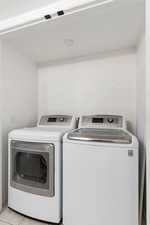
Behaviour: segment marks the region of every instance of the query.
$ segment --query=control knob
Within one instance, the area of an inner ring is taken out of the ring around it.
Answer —
[[[60,122],[64,122],[64,117],[62,117],[58,120],[60,120]]]
[[[112,118],[108,118],[108,120],[106,120],[110,123],[113,123],[114,121],[114,119]]]

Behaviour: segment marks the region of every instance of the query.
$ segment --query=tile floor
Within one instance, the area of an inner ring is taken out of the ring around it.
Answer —
[[[49,223],[50,224],[42,222],[41,222],[28,218],[17,213],[7,208],[5,208],[0,215],[0,225],[52,225]]]

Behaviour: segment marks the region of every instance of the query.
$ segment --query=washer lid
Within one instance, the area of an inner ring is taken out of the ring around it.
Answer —
[[[129,144],[132,142],[132,138],[129,134],[122,130],[116,129],[98,129],[86,128],[83,128],[76,130],[68,134],[68,139],[72,140],[85,141],[92,141],[99,142],[112,143],[125,144]]]

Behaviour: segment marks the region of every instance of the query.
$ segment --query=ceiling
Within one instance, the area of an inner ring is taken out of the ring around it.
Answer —
[[[52,3],[58,2],[63,0],[25,0],[11,0],[13,1],[7,0],[0,0],[0,19],[5,19],[9,17],[15,16],[26,12],[29,11],[43,7]],[[131,1],[142,1],[140,0],[130,0]],[[126,0],[127,2],[128,0]]]
[[[92,55],[96,53],[100,53],[132,47],[134,47],[140,37],[144,23],[144,1],[139,1],[127,2],[127,0],[119,3],[114,3],[80,12],[72,15],[64,16],[59,19],[52,20],[35,26],[24,29],[24,30],[15,32],[5,36],[5,40],[9,41],[13,46],[39,64],[47,62],[52,62],[54,61],[88,55]]]
[[[8,19],[8,18],[16,16],[21,14],[24,13],[44,7],[51,4],[52,3],[60,2],[63,0],[11,0],[0,0],[0,20]],[[118,0],[121,1],[139,2],[145,1],[143,0]],[[71,0],[67,0],[69,1]],[[77,0],[79,1],[81,0]]]

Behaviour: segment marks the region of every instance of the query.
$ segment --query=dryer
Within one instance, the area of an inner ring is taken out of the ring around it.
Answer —
[[[95,116],[84,116],[80,118],[79,125],[79,129],[70,132],[64,136],[63,151],[63,221],[65,225],[134,225],[138,225],[138,144],[137,138],[128,131],[127,132],[125,119],[121,116],[113,115],[97,115]]]
[[[62,217],[62,137],[64,133],[76,127],[76,119],[72,116],[58,115],[42,116],[37,126],[37,127],[14,130],[9,133],[9,169],[8,180],[9,178],[8,187],[8,207],[30,217],[49,222],[58,223],[61,221]]]

